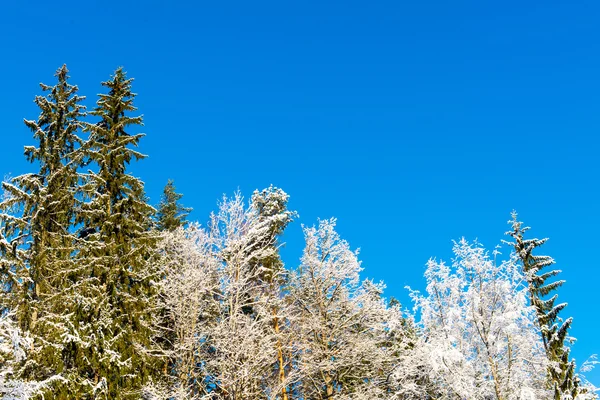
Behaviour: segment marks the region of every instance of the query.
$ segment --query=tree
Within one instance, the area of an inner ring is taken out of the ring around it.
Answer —
[[[527,286],[518,268],[517,259],[513,257],[500,263],[492,260],[481,246],[468,244],[464,239],[454,245],[455,260],[452,266],[430,260],[425,275],[427,282],[427,292],[425,296],[413,291],[412,296],[421,318],[418,324],[422,337],[419,343],[417,359],[425,360],[430,380],[438,385],[439,398],[446,399],[466,398],[507,400],[549,398],[544,379],[547,362],[535,322],[535,310],[527,304]]]
[[[250,259],[251,269],[259,271],[257,282],[259,291],[257,295],[263,298],[266,303],[270,305],[271,319],[271,327],[267,328],[266,335],[274,334],[277,357],[273,367],[277,372],[276,377],[270,377],[271,382],[266,386],[277,387],[274,391],[279,393],[281,400],[288,400],[288,386],[290,382],[291,360],[289,354],[289,348],[291,344],[289,332],[284,332],[288,323],[286,314],[282,311],[286,310],[282,291],[286,282],[287,274],[280,256],[278,239],[297,213],[287,210],[289,196],[283,190],[272,186],[261,191],[256,190],[253,194],[251,202],[251,208],[256,219],[256,229],[261,234],[255,236],[256,243],[250,246],[255,247],[256,255]]]
[[[301,384],[299,398],[322,399],[340,398],[357,399],[383,399],[391,397],[385,390],[385,381],[394,361],[394,349],[387,345],[391,326],[388,325],[390,314],[381,295],[384,286],[367,281],[359,284],[360,263],[357,258],[357,253],[350,250],[348,243],[340,238],[335,230],[336,220],[320,221],[318,227],[304,228],[306,244],[299,270],[291,276],[290,295],[298,311],[294,323],[295,333],[296,363]]]
[[[34,351],[34,342],[30,335],[21,331],[14,320],[14,313],[0,315],[0,397],[5,400],[29,400],[40,394],[58,382],[64,382],[65,378],[59,375],[48,376],[44,381],[26,381],[18,377],[18,372],[21,364],[27,360],[28,353]]]
[[[389,303],[389,311],[386,320],[386,338],[385,346],[392,350],[393,363],[390,370],[386,372],[386,378],[383,384],[385,388],[386,397],[393,400],[424,399],[437,399],[442,398],[438,386],[432,378],[426,343],[421,336],[413,315],[403,310],[400,303],[392,297]]]
[[[184,207],[179,203],[183,195],[175,192],[176,189],[172,180],[169,179],[163,191],[163,196],[160,203],[157,214],[157,229],[161,231],[172,231],[179,227],[183,226],[186,222],[186,218],[192,210],[192,208]]]
[[[162,243],[165,243],[172,236],[167,233],[174,232],[186,224],[186,217],[192,209],[184,207],[178,202],[184,196],[176,192],[173,180],[168,180],[167,184],[163,190],[163,194],[156,217],[156,229],[163,233]],[[170,354],[169,359],[171,361],[164,364],[164,374],[168,375],[169,373],[177,375],[179,380],[183,379],[181,375],[182,367],[180,364],[183,356],[179,354],[174,346],[179,346],[178,341],[184,340],[176,335],[178,332],[172,324],[177,324],[181,322],[176,319],[172,309],[168,306],[157,313],[166,313],[160,319],[159,323],[161,334],[156,339],[157,343],[163,350]],[[163,261],[169,260],[168,253],[173,249],[175,258],[179,253],[178,249],[171,247],[161,247],[160,250],[163,256]],[[165,282],[170,282],[170,278],[175,276],[171,270],[161,271],[166,277]],[[171,301],[174,299],[165,298],[162,304],[172,306]],[[184,388],[188,388],[188,384],[182,381],[180,385]],[[181,268],[185,268],[186,262],[182,260],[183,264]],[[186,356],[185,360],[190,360],[195,359]],[[193,369],[189,365],[188,367],[190,374]],[[183,238],[179,241],[184,245]],[[171,265],[172,261],[166,264]],[[161,287],[161,289],[166,289],[166,287]],[[193,391],[193,387],[188,389]]]
[[[242,197],[238,194],[232,199],[224,199],[217,214],[211,217],[211,234],[216,240],[221,266],[219,270],[219,316],[203,347],[206,372],[212,392],[218,399],[238,399],[286,396],[287,377],[283,373],[287,366],[284,357],[282,325],[287,316],[280,314],[279,284],[283,267],[278,252],[277,239],[294,214],[286,210],[287,194],[277,188],[271,187],[253,194],[250,206],[246,207]]]
[[[41,111],[37,120],[25,120],[25,124],[30,128],[38,145],[25,147],[25,154],[28,161],[39,164],[39,171],[16,177],[2,184],[7,195],[0,204],[2,226],[0,244],[4,277],[2,286],[7,292],[3,299],[9,302],[3,306],[15,312],[20,329],[30,333],[34,341],[27,362],[18,373],[25,379],[44,380],[58,373],[65,373],[72,361],[74,355],[68,350],[71,343],[71,316],[64,310],[65,300],[69,298],[69,287],[77,278],[77,269],[72,260],[74,236],[73,229],[77,206],[77,197],[79,176],[77,170],[81,163],[79,152],[81,140],[78,136],[84,114],[84,108],[80,103],[84,98],[77,95],[78,88],[68,82],[68,70],[64,65],[55,73],[58,83],[53,86],[39,84],[47,96],[37,96],[34,101]]]
[[[575,399],[591,391],[582,386],[582,382],[575,370],[575,361],[570,359],[570,351],[568,344],[572,339],[567,335],[573,321],[570,317],[563,321],[558,314],[566,307],[567,303],[556,304],[559,295],[554,292],[564,284],[565,280],[551,280],[562,271],[558,270],[544,270],[556,263],[551,257],[542,255],[533,255],[534,250],[546,243],[548,239],[525,239],[524,235],[530,228],[524,226],[518,219],[517,213],[513,211],[510,223],[512,229],[506,234],[512,237],[513,242],[508,242],[513,248],[520,261],[527,283],[530,303],[536,311],[538,324],[545,351],[550,363],[548,367],[548,376],[555,400],[568,399]]]
[[[186,398],[197,398],[203,395],[224,399],[286,397],[289,367],[285,346],[289,341],[284,326],[287,321],[282,305],[283,297],[281,291],[283,264],[279,256],[277,239],[294,214],[286,209],[288,195],[278,188],[270,187],[254,193],[248,208],[240,194],[224,199],[207,230],[195,225],[163,232],[159,245],[161,278],[158,285],[163,312],[159,318],[165,350],[171,360],[169,370],[174,383],[166,390],[149,385],[149,397],[167,397],[177,392]]]
[[[220,261],[215,251],[215,240],[208,232],[196,224],[192,224],[187,227],[164,232],[158,245],[160,274],[161,278],[158,282],[158,290],[163,312],[159,316],[158,324],[161,332],[161,341],[166,342],[163,346],[170,361],[167,373],[172,377],[170,384],[163,390],[168,394],[163,397],[168,398],[175,393],[177,399],[194,399],[207,394],[210,390],[205,384],[207,378],[202,367],[204,361],[201,357],[204,343],[210,339],[209,331],[218,322],[220,306],[218,300],[220,295],[218,278]]]
[[[159,376],[159,366],[163,363],[150,353],[153,346],[151,340],[154,336],[152,317],[154,306],[156,272],[152,262],[157,236],[151,231],[154,208],[147,203],[143,182],[126,171],[129,163],[146,157],[135,150],[143,134],[129,132],[142,125],[142,117],[128,115],[137,109],[133,104],[135,95],[131,90],[132,79],[128,79],[120,67],[109,80],[102,83],[109,93],[99,95],[96,108],[90,113],[100,119],[97,123],[85,125],[90,135],[83,148],[88,158],[97,167],[86,174],[83,188],[87,199],[82,208],[79,222],[82,226],[79,236],[77,261],[86,274],[78,284],[76,313],[82,330],[79,372],[81,387],[88,389],[85,396],[101,396],[116,399],[137,398],[144,383]]]

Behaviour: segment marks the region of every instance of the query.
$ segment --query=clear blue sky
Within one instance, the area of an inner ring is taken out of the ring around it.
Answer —
[[[490,249],[504,238],[510,211],[516,209],[535,235],[552,238],[543,250],[556,259],[567,283],[560,292],[560,300],[570,302],[565,314],[574,316],[575,355],[580,364],[591,353],[600,353],[598,296],[600,281],[599,234],[600,64],[600,3],[593,1],[506,1],[502,2],[462,1],[295,1],[250,2],[154,1],[6,1],[0,2],[0,18],[2,94],[0,98],[0,174],[30,171],[22,155],[24,144],[32,144],[31,134],[22,123],[22,118],[35,118],[38,112],[32,101],[40,81],[52,83],[55,69],[67,62],[72,78],[92,105],[103,81],[121,64],[134,77],[139,109],[146,122],[142,151],[151,156],[132,168],[146,182],[148,194],[155,204],[168,178],[173,178],[187,205],[196,208],[191,217],[204,222],[220,196],[240,188],[247,195],[272,183],[285,189],[301,218],[289,228],[284,256],[289,266],[296,266],[301,250],[301,223],[312,224],[319,218],[338,217],[340,233],[361,250],[365,275],[388,282],[388,295],[396,295],[408,306],[404,285],[422,288],[424,264],[431,255],[450,260],[452,238],[478,238]],[[588,376],[600,386],[599,369]]]

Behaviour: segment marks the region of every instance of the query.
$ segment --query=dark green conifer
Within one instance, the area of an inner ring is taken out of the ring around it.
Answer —
[[[83,356],[87,363],[80,372],[90,384],[90,399],[101,394],[102,398],[119,399],[137,398],[142,385],[158,374],[158,360],[151,356],[153,332],[152,321],[154,291],[152,281],[156,278],[151,267],[156,238],[152,230],[154,210],[147,202],[142,181],[128,173],[127,165],[146,156],[135,150],[144,134],[133,132],[142,125],[142,116],[129,116],[136,108],[133,103],[135,95],[131,90],[131,80],[120,67],[109,80],[102,83],[109,93],[99,95],[96,108],[90,113],[100,119],[97,123],[87,125],[90,136],[84,147],[86,154],[97,169],[89,171],[84,189],[89,200],[82,209],[81,220],[79,263],[86,266],[87,279],[81,283],[80,295],[83,299],[79,311],[82,325],[86,327],[85,339],[89,344]]]
[[[179,202],[182,199],[183,195],[176,192],[173,180],[168,180],[168,181],[163,191],[163,195],[157,213],[157,229],[161,231],[172,231],[177,228],[185,225],[187,217],[192,210],[192,208],[182,206]]]
[[[25,124],[31,129],[38,145],[24,147],[27,160],[40,166],[38,172],[21,175],[2,184],[7,197],[0,204],[2,227],[2,248],[0,255],[4,271],[12,278],[4,280],[4,288],[9,292],[3,299],[9,302],[4,307],[13,309],[16,313],[20,328],[32,335],[34,342],[26,364],[20,374],[25,379],[42,380],[57,374],[68,375],[73,356],[70,350],[77,339],[73,334],[73,326],[68,301],[71,297],[71,285],[76,281],[78,273],[72,259],[74,238],[73,229],[75,218],[79,176],[77,170],[81,163],[79,152],[81,141],[77,134],[82,125],[80,119],[84,116],[83,97],[77,95],[78,88],[68,82],[68,69],[63,65],[55,74],[58,81],[54,86],[39,84],[46,96],[37,96],[34,101],[41,111],[37,120],[24,120]],[[58,395],[62,389],[53,388]]]
[[[558,297],[557,289],[564,284],[564,280],[550,280],[559,274],[561,270],[554,270],[546,271],[546,268],[552,266],[555,262],[550,256],[540,255],[534,255],[533,251],[544,244],[549,239],[524,239],[524,233],[530,229],[518,221],[516,212],[512,212],[511,229],[507,234],[512,237],[514,241],[509,243],[513,246],[516,254],[521,261],[523,269],[528,285],[531,305],[535,308],[545,351],[550,362],[548,370],[548,376],[555,400],[560,400],[566,398],[574,398],[582,392],[581,383],[575,371],[575,362],[569,358],[568,333],[572,323],[572,318],[570,317],[563,321],[558,314],[566,307],[567,303],[555,304]]]

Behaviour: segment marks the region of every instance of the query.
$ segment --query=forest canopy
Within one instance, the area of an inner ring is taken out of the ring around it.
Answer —
[[[0,323],[0,399],[143,399],[147,400],[370,399],[533,399],[596,399],[596,388],[581,375],[596,363],[593,358],[578,367],[570,355],[572,319],[559,293],[563,283],[551,257],[541,253],[546,239],[533,238],[514,212],[510,217],[503,253],[460,238],[454,243],[451,263],[430,259],[424,274],[426,291],[409,291],[413,303],[407,307],[386,296],[384,283],[365,279],[358,251],[337,233],[335,217],[303,226],[304,250],[298,265],[285,266],[280,254],[282,234],[298,215],[288,208],[289,194],[275,186],[255,190],[247,200],[240,192],[222,198],[204,225],[187,219],[192,208],[184,206],[173,181],[167,181],[160,204],[150,205],[142,180],[131,173],[130,165],[146,157],[136,149],[145,136],[138,132],[144,120],[137,112],[133,82],[120,67],[103,83],[94,107],[88,111],[65,66],[58,69],[52,85],[41,84],[41,94],[34,99],[40,116],[23,122],[31,131],[34,144],[24,147],[32,171],[3,181],[0,208],[0,277],[2,284]]]

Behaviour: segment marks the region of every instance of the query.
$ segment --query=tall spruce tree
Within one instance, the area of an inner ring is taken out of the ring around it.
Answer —
[[[548,376],[555,400],[570,398],[575,399],[580,393],[584,393],[585,389],[581,387],[581,382],[575,371],[575,361],[570,359],[570,350],[568,346],[568,332],[572,323],[572,318],[570,317],[563,321],[558,314],[566,307],[567,303],[556,303],[558,296],[557,289],[564,284],[564,280],[551,280],[562,271],[558,270],[545,270],[556,262],[550,256],[533,254],[534,250],[546,243],[548,239],[525,239],[524,235],[530,228],[523,225],[517,218],[517,212],[512,212],[511,230],[506,233],[514,239],[510,244],[521,261],[524,274],[527,280],[530,301],[536,311],[545,350],[550,363],[548,371]]]
[[[280,399],[289,398],[287,386],[289,380],[287,374],[291,366],[288,355],[287,325],[290,321],[282,311],[283,296],[282,285],[285,272],[279,254],[279,237],[295,213],[287,210],[288,194],[272,186],[264,190],[254,192],[249,208],[245,208],[243,198],[238,194],[232,199],[224,198],[218,213],[211,218],[211,237],[216,238],[217,256],[223,261],[219,272],[221,285],[217,295],[221,307],[220,314],[206,329],[208,333],[202,344],[203,356],[209,392],[217,399],[246,399],[265,398]]]
[[[68,82],[68,69],[63,65],[55,74],[58,81],[54,86],[39,84],[46,96],[37,96],[34,101],[41,111],[37,120],[24,120],[27,127],[31,129],[38,145],[24,147],[27,160],[38,165],[38,172],[21,175],[2,184],[7,197],[0,204],[2,227],[2,248],[1,255],[4,273],[9,275],[10,279],[4,279],[3,289],[10,291],[2,298],[10,303],[2,306],[14,309],[21,329],[28,331],[34,340],[28,360],[19,373],[25,379],[43,380],[57,374],[67,375],[73,355],[69,350],[73,341],[71,316],[65,306],[70,297],[70,286],[76,281],[77,269],[72,260],[74,239],[73,228],[77,203],[78,171],[81,160],[78,154],[81,141],[78,135],[85,109],[80,103],[84,98],[77,95],[78,88]],[[54,387],[52,391],[57,393],[61,390]]]
[[[156,216],[156,229],[162,233],[163,239],[167,237],[166,232],[173,232],[186,224],[186,218],[193,209],[182,206],[179,202],[184,195],[177,193],[173,180],[169,179],[163,190],[163,194]],[[157,343],[163,350],[166,354],[177,351],[173,347],[177,340],[177,333],[173,326],[175,322],[168,307],[163,307],[156,312],[160,316],[158,325],[160,328],[160,332],[157,336]],[[166,377],[170,374],[175,374],[182,369],[178,360],[171,357],[163,364],[163,373]],[[161,250],[164,259],[177,256],[177,249],[174,254],[169,254],[172,249],[164,246]]]
[[[289,345],[288,335],[284,331],[289,322],[281,312],[284,306],[281,304],[283,288],[286,279],[286,275],[279,251],[279,238],[297,213],[288,210],[287,205],[290,196],[282,190],[272,186],[261,191],[255,190],[252,197],[251,206],[258,215],[257,229],[263,233],[252,247],[258,256],[250,257],[250,263],[255,271],[260,271],[257,275],[261,287],[262,296],[266,298],[270,306],[272,330],[276,337],[275,347],[277,358],[273,364],[273,371],[276,371],[276,377],[270,377],[272,387],[276,387],[280,393],[274,397],[283,400],[289,400],[289,383],[288,377],[292,361],[288,351]]]
[[[182,199],[183,195],[176,192],[176,189],[173,180],[169,180],[164,188],[163,195],[157,213],[157,229],[161,231],[173,231],[177,228],[185,225],[187,217],[192,210],[192,208],[182,206],[179,202]]]
[[[89,389],[88,398],[130,399],[137,398],[142,385],[159,374],[158,361],[150,355],[153,334],[152,321],[154,288],[152,283],[155,276],[151,267],[156,238],[152,230],[154,209],[147,202],[142,181],[128,173],[127,165],[146,156],[135,150],[144,134],[131,132],[142,125],[142,117],[128,115],[137,109],[133,103],[135,95],[131,90],[131,80],[120,67],[109,80],[102,83],[109,93],[99,95],[96,108],[90,113],[100,119],[99,122],[85,126],[90,135],[83,148],[96,169],[88,171],[84,188],[89,201],[82,207],[81,220],[79,262],[86,267],[87,279],[81,283],[81,325],[86,327],[85,340],[88,344],[82,357],[85,361],[80,373]]]

